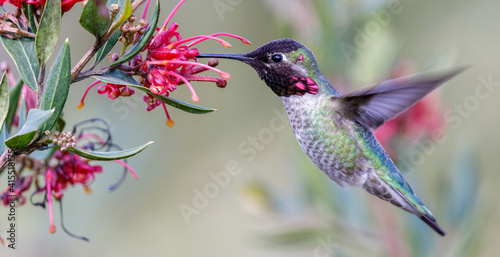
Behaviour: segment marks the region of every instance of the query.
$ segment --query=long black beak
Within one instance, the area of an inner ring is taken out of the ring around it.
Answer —
[[[197,56],[195,57],[202,58],[220,58],[237,60],[245,62],[250,61],[253,59],[253,58],[245,56],[245,54],[212,54],[208,53],[210,54],[200,54]]]

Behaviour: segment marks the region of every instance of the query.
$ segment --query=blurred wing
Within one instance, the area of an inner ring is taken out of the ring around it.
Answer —
[[[339,100],[337,107],[352,117],[365,126],[372,129],[376,129],[385,122],[396,117],[399,113],[403,112],[409,108],[424,97],[430,92],[448,80],[452,78],[464,70],[466,68],[460,68],[438,74],[434,72],[425,72],[389,80],[383,82],[374,86],[365,88],[355,91],[340,98],[335,97],[335,100]]]

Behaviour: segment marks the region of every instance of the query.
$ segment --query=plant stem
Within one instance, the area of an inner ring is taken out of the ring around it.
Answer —
[[[42,98],[43,97],[44,85],[45,66],[46,65],[41,65],[39,71],[38,83],[37,87],[37,91],[36,108],[38,109],[40,107]]]
[[[82,80],[88,77],[97,75],[101,75],[107,72],[109,69],[108,67],[104,67],[99,69],[94,69],[81,72],[79,74],[72,82],[77,82]]]
[[[94,44],[88,51],[80,60],[71,71],[71,83],[78,81],[77,78],[78,78],[81,71],[85,66],[97,52],[107,41],[119,27],[115,29],[108,31],[106,34],[99,38],[96,38],[96,40]],[[133,12],[141,5],[148,0],[137,0],[132,3]]]

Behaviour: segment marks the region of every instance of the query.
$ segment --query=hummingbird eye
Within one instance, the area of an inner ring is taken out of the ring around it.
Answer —
[[[283,59],[283,58],[282,54],[274,54],[271,58],[271,60],[275,63],[280,63]]]

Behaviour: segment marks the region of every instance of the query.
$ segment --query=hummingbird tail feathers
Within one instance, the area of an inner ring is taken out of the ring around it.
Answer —
[[[441,236],[445,236],[445,232],[439,226],[429,210],[423,205],[418,197],[412,192],[411,188],[405,193],[390,185],[375,174],[373,174],[368,176],[367,180],[362,186],[364,190],[371,194],[400,208],[417,216],[436,232]]]
[[[446,234],[444,230],[439,226],[434,218],[424,214],[420,214],[420,219],[423,221],[437,233],[442,236],[445,236]]]

